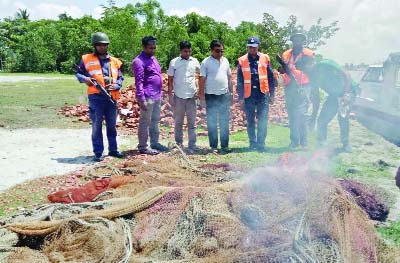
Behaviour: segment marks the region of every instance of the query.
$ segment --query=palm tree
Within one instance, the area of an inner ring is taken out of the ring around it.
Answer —
[[[18,9],[15,15],[16,19],[26,20],[30,20],[29,19],[30,14],[29,14],[27,9]]]

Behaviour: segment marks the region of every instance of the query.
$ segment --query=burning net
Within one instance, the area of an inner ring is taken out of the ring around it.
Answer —
[[[356,262],[395,262],[395,257],[381,257],[379,239],[366,213],[358,207],[352,196],[345,192],[338,182],[323,173],[324,161],[308,162],[283,157],[279,165],[272,167],[264,167],[251,170],[229,171],[214,169],[214,175],[203,176],[196,171],[183,167],[180,159],[160,155],[157,160],[151,161],[144,167],[138,161],[127,160],[127,165],[135,165],[138,171],[158,167],[158,175],[137,177],[137,181],[114,190],[110,199],[96,202],[66,205],[56,204],[5,220],[1,235],[8,236],[8,241],[0,241],[0,254],[11,262],[21,262],[21,258],[36,262]],[[57,226],[43,233],[25,231],[45,228],[49,223]],[[222,179],[212,180],[217,173]],[[165,187],[154,187],[154,185],[165,185]]]

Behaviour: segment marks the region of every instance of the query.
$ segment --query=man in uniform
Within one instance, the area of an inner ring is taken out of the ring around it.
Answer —
[[[249,139],[249,146],[250,150],[257,150],[261,152],[265,150],[265,142],[267,134],[267,129],[269,105],[273,103],[275,87],[274,86],[274,77],[270,62],[269,56],[258,51],[260,43],[258,37],[253,36],[247,40],[248,53],[238,59],[237,78],[237,90],[241,107],[245,111],[247,123],[247,131]],[[255,118],[257,115],[257,136],[255,130]]]
[[[89,112],[92,123],[92,143],[95,161],[101,161],[104,148],[103,142],[102,127],[103,118],[105,118],[108,143],[109,156],[120,158],[124,156],[117,150],[117,132],[116,128],[117,112],[117,107],[116,102],[120,95],[119,91],[122,85],[123,79],[121,71],[122,62],[118,59],[109,55],[107,52],[108,46],[110,42],[108,36],[104,33],[98,32],[91,35],[91,42],[94,47],[93,53],[83,55],[79,66],[81,71],[80,73],[76,73],[76,76],[81,83],[85,83],[88,87],[89,108]],[[110,93],[114,102],[114,104],[108,97],[101,94],[92,81],[93,78]]]
[[[288,114],[290,133],[290,142],[289,149],[296,149],[299,145],[303,148],[307,147],[307,114],[309,106],[311,87],[309,77],[305,70],[297,66],[301,64],[301,60],[307,57],[314,59],[315,53],[310,49],[303,47],[306,41],[306,37],[304,33],[297,32],[291,35],[290,39],[292,42],[292,49],[285,51],[282,55],[282,60],[287,65],[286,69],[290,72],[285,72],[284,78],[286,109]]]

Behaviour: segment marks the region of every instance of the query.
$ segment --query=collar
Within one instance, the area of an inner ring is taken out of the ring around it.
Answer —
[[[211,58],[219,62],[221,62],[224,58],[224,56],[221,57],[220,60],[219,60],[215,58],[211,55],[210,54],[210,58]]]
[[[304,46],[301,50],[300,49],[298,53],[296,53],[296,55],[302,54],[304,49]],[[291,50],[292,55],[294,55],[295,53],[294,54],[294,49]]]
[[[106,52],[106,57],[103,59],[110,59],[111,56],[107,53]],[[98,57],[100,59],[101,59],[99,55],[95,53],[93,54]]]
[[[255,59],[259,58],[261,54],[260,52],[257,52],[256,58]],[[254,59],[253,56],[251,56],[248,52],[248,56],[249,60],[252,59]]]
[[[190,56],[189,57],[187,60],[188,61],[192,60],[193,58],[194,57]],[[179,55],[180,60],[185,60],[187,59],[185,59],[180,56]]]
[[[150,56],[143,52],[145,51],[142,51],[141,53],[142,57],[143,56],[149,59],[150,59],[154,58],[154,54],[153,56]]]

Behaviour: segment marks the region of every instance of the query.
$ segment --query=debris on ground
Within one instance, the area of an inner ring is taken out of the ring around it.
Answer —
[[[121,90],[121,97],[118,102],[119,120],[117,126],[130,132],[135,133],[137,132],[140,110],[135,95],[136,87],[132,84]],[[283,92],[283,89],[278,87],[275,96],[274,104],[270,106],[269,115],[269,120],[271,123],[287,125],[288,122]],[[173,109],[168,101],[168,88],[167,83],[168,77],[164,72],[163,77],[163,102],[161,108],[161,117],[160,124],[164,126],[173,127],[174,122],[173,117]],[[237,94],[235,94],[233,103],[231,106],[231,112],[235,113],[231,115],[231,119],[230,123],[231,127],[231,132],[235,132],[246,129],[246,125],[245,114],[240,108]],[[77,116],[79,121],[90,122],[88,105],[79,104],[74,106],[67,106],[61,109],[59,113],[67,117]],[[206,111],[198,105],[197,110],[197,116],[196,123],[197,127],[204,128],[206,127]],[[235,71],[232,75],[233,82],[236,83],[236,74]],[[207,132],[199,132],[198,136],[206,136]]]
[[[136,178],[129,176],[120,176],[117,175],[106,178],[89,180],[89,182],[82,186],[78,188],[71,188],[59,191],[52,193],[47,196],[48,200],[53,203],[77,203],[88,202],[92,201],[99,195],[107,190],[115,188],[133,182]]]
[[[383,221],[387,219],[389,212],[389,208],[387,204],[380,200],[376,194],[364,184],[348,179],[341,179],[339,182],[343,189],[352,195],[357,204],[365,211],[372,220]]]
[[[214,163],[216,164],[211,163],[209,164],[205,164],[200,166],[199,168],[215,170],[216,169],[220,169],[223,171],[242,171],[246,169],[245,167],[238,165],[227,163]]]

